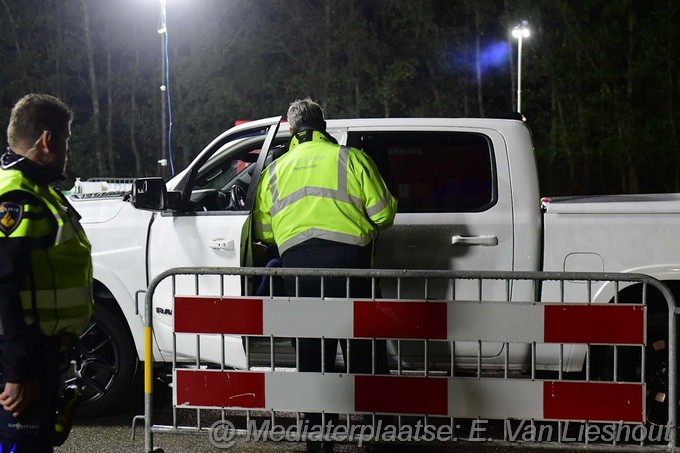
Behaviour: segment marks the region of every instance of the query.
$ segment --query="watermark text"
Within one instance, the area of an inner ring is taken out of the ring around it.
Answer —
[[[209,442],[216,447],[226,449],[234,447],[237,433],[247,442],[297,442],[312,441],[357,442],[359,447],[368,442],[388,443],[401,442],[448,442],[462,440],[473,442],[491,442],[495,439],[499,441],[498,431],[493,438],[489,420],[475,419],[464,426],[447,424],[439,425],[425,424],[421,419],[413,424],[392,425],[384,424],[381,419],[376,425],[366,424],[328,424],[324,429],[319,425],[311,425],[308,420],[289,425],[274,424],[269,420],[250,420],[245,430],[236,430],[232,422],[225,420],[216,421],[209,429]],[[647,442],[669,442],[672,431],[670,424],[665,426],[617,423],[601,424],[590,424],[563,422],[560,429],[553,423],[533,423],[525,420],[512,422],[505,419],[502,430],[506,441],[512,442],[612,443]]]

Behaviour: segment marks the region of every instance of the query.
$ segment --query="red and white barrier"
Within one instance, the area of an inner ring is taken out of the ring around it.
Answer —
[[[384,413],[445,416],[463,418],[504,418],[644,422],[645,389],[643,383],[627,383],[568,381],[544,381],[524,379],[492,379],[307,373],[194,370],[175,369],[175,403],[181,407],[231,408],[340,413]],[[463,341],[562,343],[589,343],[639,345],[644,343],[645,312],[643,306],[627,305],[550,304],[511,302],[421,301],[387,301],[331,299],[288,299],[185,297],[176,296],[174,313],[175,333],[252,335],[295,337],[419,339]]]
[[[428,377],[349,375],[336,373],[240,372],[177,369],[174,376],[176,405],[183,407],[258,409],[262,410],[341,413],[374,413],[415,414],[464,418],[504,418],[644,422],[644,389],[643,384],[563,381],[535,381],[524,379],[485,379]]]
[[[644,343],[644,307],[639,305],[550,304],[517,302],[417,301],[406,301],[326,299],[266,299],[254,297],[222,298],[193,296],[189,297],[176,296],[174,309],[175,333],[221,334],[295,337],[421,339],[465,341],[560,343],[590,343],[636,345]]]

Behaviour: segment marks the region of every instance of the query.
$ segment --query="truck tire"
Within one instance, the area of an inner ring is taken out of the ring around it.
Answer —
[[[668,316],[664,313],[653,313],[648,316],[647,325],[647,345],[645,349],[645,379],[647,386],[647,422],[654,424],[664,425],[668,418],[668,341]],[[618,346],[617,382],[640,382],[641,374],[641,356],[639,347]],[[605,381],[613,381],[613,347],[607,347],[601,351],[602,357],[598,358],[600,378]]]
[[[83,399],[78,412],[79,417],[94,417],[100,415],[109,414],[125,401],[129,401],[134,394],[133,383],[137,368],[138,361],[133,341],[126,325],[116,314],[104,305],[96,304],[93,320],[81,337],[79,349],[79,373],[84,387],[83,394]]]
[[[649,314],[647,327],[648,339],[646,350],[647,415],[648,422],[655,424],[664,425],[668,419],[668,373],[669,369],[668,348],[668,316],[664,313]]]

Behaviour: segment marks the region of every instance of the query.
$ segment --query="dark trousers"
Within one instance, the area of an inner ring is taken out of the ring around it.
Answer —
[[[54,427],[58,396],[59,381],[57,349],[52,341],[46,341],[44,345],[36,354],[35,360],[39,363],[41,374],[38,378],[40,389],[37,399],[29,407],[27,411],[18,418],[14,418],[12,414],[0,407],[0,444],[3,448],[0,452],[33,453],[44,453],[53,451],[52,442],[52,434]],[[0,385],[0,391],[4,389],[4,375]]]
[[[361,247],[313,238],[288,250],[282,254],[283,268],[311,268],[370,269],[372,262],[372,245]],[[349,340],[349,372],[347,368],[347,340],[324,339],[324,347],[323,368],[325,372],[342,372],[370,374],[389,374],[387,357],[386,342],[382,340]],[[371,278],[350,278],[350,292],[348,296],[346,278],[324,278],[324,297],[353,298],[371,298]],[[322,372],[322,356],[321,339],[299,339],[299,372]],[[297,297],[321,297],[321,279],[317,277],[299,277]],[[292,297],[296,295],[295,277],[285,277],[284,282],[287,295]],[[335,362],[338,340],[341,347],[345,364],[341,369],[336,369]],[[312,427],[321,424],[321,413],[305,414]],[[336,423],[338,414],[328,414],[326,422]]]

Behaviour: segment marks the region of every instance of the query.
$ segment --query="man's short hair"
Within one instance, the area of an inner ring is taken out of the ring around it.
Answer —
[[[28,94],[20,99],[12,109],[7,131],[8,143],[11,148],[20,147],[29,147],[38,139],[42,132],[46,130],[53,134],[61,133],[68,130],[68,126],[72,120],[72,111],[64,102],[53,96],[45,94]]]
[[[323,111],[318,103],[314,102],[309,96],[308,98],[296,100],[290,104],[287,114],[287,120],[294,133],[304,128],[311,128],[316,130],[325,131],[326,127]]]

